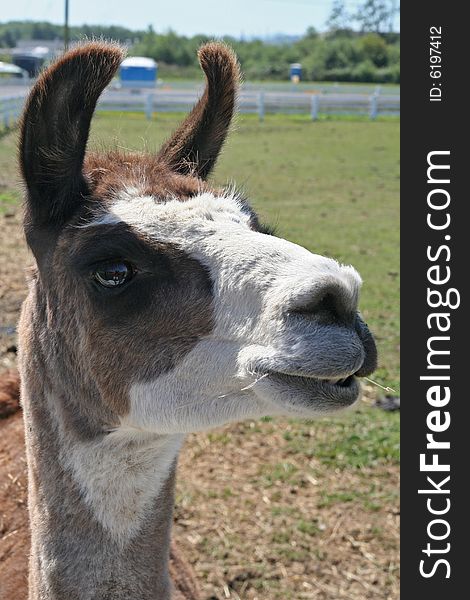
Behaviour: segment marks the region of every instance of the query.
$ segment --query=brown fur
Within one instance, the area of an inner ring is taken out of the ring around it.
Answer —
[[[211,282],[204,268],[195,260],[176,248],[166,245],[152,243],[124,226],[116,225],[79,230],[71,227],[59,237],[47,288],[36,299],[37,305],[47,304],[47,308],[35,320],[51,328],[50,337],[58,340],[46,362],[54,361],[56,368],[55,378],[65,387],[74,373],[74,365],[81,362],[80,385],[83,395],[90,397],[90,402],[80,408],[80,412],[87,411],[89,421],[100,426],[111,427],[116,425],[118,417],[128,412],[128,386],[135,378],[142,381],[153,379],[171,368],[189,352],[201,337],[212,330]],[[109,252],[123,252],[125,248],[128,258],[152,273],[142,281],[133,282],[134,289],[112,302],[89,287],[77,273],[85,257],[89,263]],[[61,307],[70,303],[70,297],[74,298],[72,311],[62,311]],[[65,344],[66,339],[74,340],[72,345]],[[65,341],[60,342],[55,332]],[[103,410],[96,411],[104,402]],[[185,315],[184,321],[179,317]]]
[[[206,183],[191,175],[183,175],[172,170],[164,163],[152,155],[139,153],[131,154],[115,150],[104,153],[90,152],[85,159],[84,172],[88,180],[92,200],[91,207],[96,210],[96,203],[115,199],[116,192],[125,187],[136,187],[141,195],[151,195],[162,200],[172,197],[182,200],[192,197],[205,190],[211,189]],[[116,182],[119,182],[119,188],[116,188]]]
[[[1,509],[0,520],[0,600],[25,600],[27,596],[27,582],[29,546],[29,529],[27,507],[27,489],[26,464],[24,452],[24,427],[21,413],[18,413],[0,421],[0,505]]]
[[[15,371],[9,371],[4,373],[0,380],[0,419],[8,417],[19,410],[19,400],[20,396],[19,389],[19,374]]]
[[[27,101],[21,127],[19,153],[21,171],[28,188],[30,200],[27,204],[27,233],[31,224],[49,226],[63,223],[74,212],[76,199],[86,192],[87,188],[82,169],[90,123],[99,95],[111,80],[124,56],[123,50],[118,46],[96,42],[78,47],[65,55],[39,77]]]
[[[210,43],[203,46],[198,53],[200,64],[205,73],[207,80],[207,85],[203,95],[190,114],[160,150],[157,157],[167,164],[171,170],[184,174],[196,173],[201,179],[206,179],[213,167],[227,135],[234,111],[237,91],[240,77],[240,72],[235,54],[229,47],[219,43]]]

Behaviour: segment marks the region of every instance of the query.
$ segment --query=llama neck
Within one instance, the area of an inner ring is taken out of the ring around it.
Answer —
[[[181,436],[156,436],[121,428],[109,433],[88,431],[88,436],[78,435],[76,429],[61,415],[64,399],[43,390],[32,390],[26,377],[23,392],[29,473],[29,505],[32,534],[32,544],[30,564],[30,600],[56,600],[64,598],[90,600],[141,598],[167,600],[172,595],[168,569],[176,459],[182,440]]]

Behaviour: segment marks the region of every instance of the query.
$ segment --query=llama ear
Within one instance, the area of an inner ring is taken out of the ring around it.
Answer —
[[[20,136],[19,153],[21,171],[27,187],[26,229],[61,226],[71,216],[82,198],[88,191],[82,171],[91,118],[100,94],[112,78],[123,58],[123,51],[117,45],[93,42],[79,46],[65,54],[39,77],[28,98],[23,116]]]
[[[172,170],[182,174],[197,174],[201,179],[206,179],[214,165],[227,135],[234,111],[240,76],[239,66],[235,55],[229,47],[222,43],[211,42],[201,47],[198,53],[199,62],[206,76],[207,81],[204,93],[191,112],[185,120],[158,152],[158,158],[170,166]]]

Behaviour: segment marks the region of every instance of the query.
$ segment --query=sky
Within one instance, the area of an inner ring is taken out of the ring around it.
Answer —
[[[150,23],[157,32],[164,32],[171,28],[180,34],[189,35],[200,33],[217,36],[230,35],[237,37],[268,36],[279,33],[288,34],[303,34],[309,26],[313,26],[320,31],[324,29],[332,4],[332,0],[168,0],[164,1],[152,0],[69,0],[69,20],[71,25],[93,24],[110,25],[120,25],[133,29],[146,29]],[[0,12],[0,21],[21,20],[48,21],[59,24],[63,23],[65,0],[3,0]],[[360,0],[346,0],[347,9],[354,11],[360,3]]]

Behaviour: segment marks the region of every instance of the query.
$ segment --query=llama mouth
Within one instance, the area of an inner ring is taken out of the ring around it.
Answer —
[[[281,402],[309,409],[318,409],[327,411],[331,409],[346,407],[352,404],[359,398],[360,390],[360,385],[357,377],[352,374],[346,377],[332,378],[320,378],[303,374],[299,375],[274,371],[269,371],[263,382],[271,389],[272,397],[278,398]]]
[[[278,379],[283,379],[287,382],[293,382],[297,384],[303,383],[307,386],[317,386],[326,389],[332,389],[347,390],[357,386],[357,378],[352,374],[346,377],[338,378],[320,378],[318,377],[279,372],[270,372],[269,377],[274,377]]]
[[[294,380],[304,380],[307,384],[316,383],[320,385],[343,388],[348,388],[354,385],[356,378],[354,374],[344,377],[331,378],[310,376],[309,375],[292,373],[279,371],[269,371],[266,376],[281,378],[279,377],[291,378]]]
[[[350,375],[350,376],[344,378],[326,379],[318,379],[318,381],[332,385],[342,387],[346,387],[346,388],[352,385],[354,379],[354,375]]]

